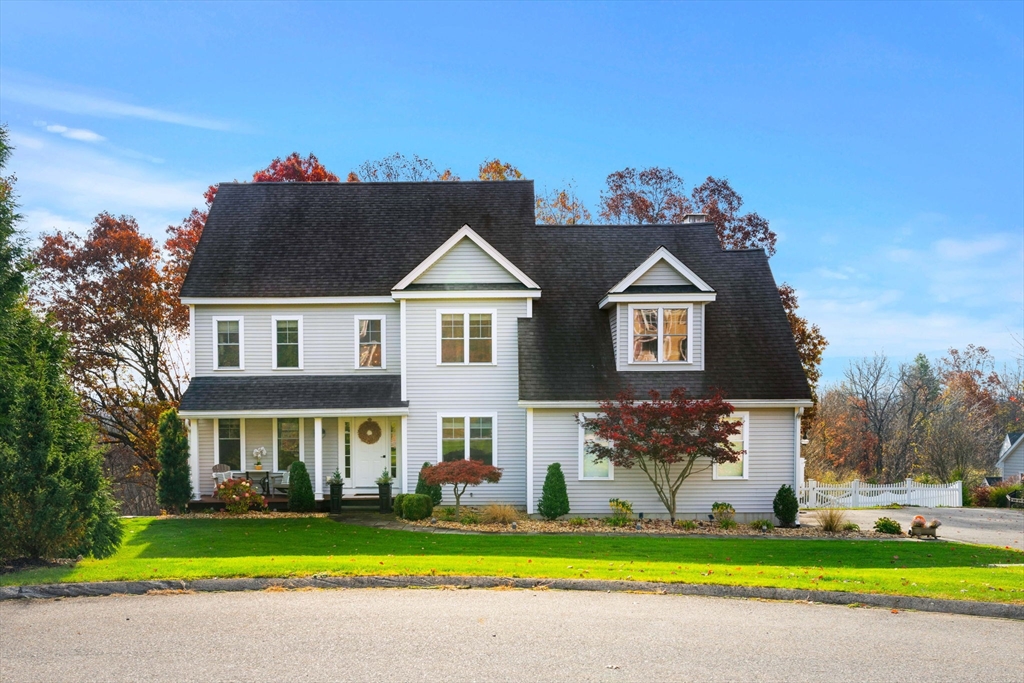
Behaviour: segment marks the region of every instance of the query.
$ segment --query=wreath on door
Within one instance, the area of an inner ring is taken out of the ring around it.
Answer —
[[[358,435],[361,441],[367,444],[373,444],[379,441],[382,434],[382,430],[378,423],[370,419],[366,419],[358,428]]]

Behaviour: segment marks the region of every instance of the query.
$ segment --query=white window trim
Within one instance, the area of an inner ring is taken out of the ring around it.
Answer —
[[[749,480],[749,464],[750,450],[749,452],[750,413],[746,411],[735,411],[725,419],[740,418],[743,424],[743,438],[742,445],[744,453],[742,462],[743,464],[743,472],[742,476],[720,476],[718,473],[718,463],[713,463],[712,480],[732,481]]]
[[[462,308],[458,309],[436,309],[436,365],[441,366],[485,366],[490,365],[494,366],[498,365],[497,322],[497,309],[477,308]],[[489,314],[491,318],[491,327],[492,359],[489,363],[469,361],[469,346],[470,342],[469,319],[470,314]],[[442,362],[442,316],[448,314],[464,314],[464,362]],[[473,415],[477,416],[487,416],[485,415]]]
[[[243,418],[223,418],[226,419],[239,419],[240,440],[240,470],[234,471],[246,471],[245,438],[245,424],[246,420]],[[221,418],[213,418],[214,437],[213,452],[214,465],[220,464],[220,448],[219,423]]]
[[[278,461],[279,441],[278,437],[279,431],[278,425],[280,419],[296,419],[287,417],[277,417],[272,419],[273,462],[273,471],[280,471]],[[304,455],[304,418],[299,417],[299,453],[298,460],[305,464]],[[343,433],[340,437],[343,438]]]
[[[673,365],[693,365],[693,359],[692,351],[694,332],[693,303],[665,304],[645,304],[637,303],[628,305],[628,315],[627,319],[628,333],[627,364],[640,366]],[[665,309],[687,309],[687,361],[663,361],[663,317]],[[657,345],[659,359],[655,362],[634,360],[634,338],[636,334],[634,327],[634,317],[633,312],[637,309],[658,309],[658,338]]]
[[[578,481],[614,481],[614,464],[610,461],[608,462],[609,468],[609,475],[606,477],[592,477],[584,476],[585,441],[586,431],[583,425],[579,423],[578,428],[579,432],[578,453]],[[597,416],[596,412],[589,414],[580,414],[581,419],[591,419]]]
[[[437,417],[437,454],[436,459],[437,463],[443,462],[443,452],[442,448],[443,432],[442,426],[444,418],[462,418],[464,422],[464,437],[465,443],[464,448],[465,460],[469,459],[470,450],[469,446],[470,436],[469,418],[490,418],[492,422],[492,466],[498,467],[498,417],[497,412],[471,411],[469,412],[438,412]]]
[[[212,317],[213,356],[212,361],[214,370],[231,371],[241,371],[245,369],[244,364],[244,316],[227,316],[225,317]],[[235,321],[239,323],[239,363],[238,367],[230,367],[220,368],[219,363],[218,324],[222,321]]]
[[[387,364],[387,335],[386,331],[387,315],[370,315],[358,314],[354,316],[354,369],[364,371],[377,371],[386,370]],[[379,320],[381,323],[381,364],[379,367],[369,366],[365,367],[360,365],[360,348],[359,322],[365,320]]]
[[[303,370],[304,356],[303,352],[304,346],[304,327],[302,315],[290,315],[286,316],[271,316],[271,351],[272,369],[286,372],[293,371]],[[278,321],[298,321],[298,367],[279,368],[277,362],[277,325]]]
[[[661,246],[650,255],[645,261],[611,289],[608,294],[621,293],[639,279],[658,263],[663,260],[683,277],[693,283],[701,292],[714,292],[713,288],[689,268],[665,247]]]

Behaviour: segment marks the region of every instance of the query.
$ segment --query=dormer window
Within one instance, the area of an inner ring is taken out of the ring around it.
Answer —
[[[692,304],[681,304],[660,306],[636,304],[629,307],[631,326],[631,350],[629,363],[689,363],[692,356],[692,340],[688,330],[692,314]]]

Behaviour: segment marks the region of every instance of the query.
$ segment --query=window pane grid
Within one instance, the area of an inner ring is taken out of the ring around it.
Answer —
[[[299,320],[277,320],[276,325],[276,362],[278,368],[299,368]]]
[[[220,419],[218,424],[219,452],[219,463],[226,464],[233,470],[239,470],[241,466],[241,432],[239,419]]]
[[[377,319],[359,320],[359,367],[382,367],[382,321]]]
[[[291,464],[299,460],[299,444],[300,434],[298,418],[280,418],[278,422],[278,462],[277,466],[279,470],[287,470]]]
[[[640,363],[688,362],[688,320],[689,308],[660,308],[640,308],[632,309],[632,363]]]
[[[240,367],[240,328],[239,321],[217,321],[218,368],[235,368]]]
[[[441,361],[445,363],[464,363],[464,345],[465,341],[464,318],[463,314],[441,314]]]
[[[346,421],[344,424],[344,478],[351,479],[351,423]]]
[[[469,341],[470,351],[469,362],[474,363],[490,363],[492,359],[492,323],[490,314],[469,314]]]
[[[391,477],[397,477],[397,457],[398,453],[397,442],[397,431],[396,426],[392,423],[389,428],[390,430],[390,457]]]
[[[443,417],[441,423],[441,436],[442,460],[447,461],[470,459],[490,465],[494,464],[493,417]]]

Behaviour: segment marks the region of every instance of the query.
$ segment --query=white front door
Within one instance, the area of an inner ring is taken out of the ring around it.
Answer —
[[[353,457],[353,484],[356,489],[368,488],[376,489],[376,480],[388,464],[388,442],[387,421],[379,418],[358,418],[353,421],[352,451]],[[373,440],[373,443],[367,443],[366,440]]]

